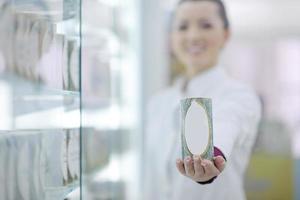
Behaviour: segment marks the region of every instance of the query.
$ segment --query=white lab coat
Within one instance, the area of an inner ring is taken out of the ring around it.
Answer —
[[[260,117],[260,104],[259,100],[255,94],[250,88],[235,81],[227,76],[224,70],[219,67],[214,67],[197,76],[190,81],[184,94],[181,91],[183,83],[182,79],[178,80],[172,87],[152,98],[149,104],[147,118],[145,160],[144,193],[143,200],[223,200],[241,200],[245,199],[245,195],[243,187],[243,176],[250,157],[252,147],[255,140],[257,127]],[[180,150],[179,113],[179,100],[186,97],[203,97],[212,98],[213,130],[214,146],[218,147],[224,154],[227,159],[226,168],[213,183],[206,185],[201,185],[182,175],[176,170],[176,158],[181,158]]]

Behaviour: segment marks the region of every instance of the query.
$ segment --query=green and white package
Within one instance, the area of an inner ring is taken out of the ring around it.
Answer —
[[[181,110],[181,132],[182,154],[183,159],[188,156],[198,155],[205,159],[212,160],[214,154],[213,151],[214,150],[213,145],[213,134],[212,111],[212,103],[211,99],[207,98],[187,98],[181,100],[180,104]]]

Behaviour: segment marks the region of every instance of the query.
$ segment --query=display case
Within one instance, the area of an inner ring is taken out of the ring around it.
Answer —
[[[94,200],[103,199],[115,200],[124,199],[141,199],[140,195],[139,180],[140,171],[141,139],[141,74],[139,48],[139,1],[135,0],[120,1],[91,0],[82,2],[82,123],[83,127],[82,132],[82,145],[83,149],[82,164],[82,198]]]
[[[67,199],[72,193],[80,188],[80,72],[80,0],[12,0],[10,1],[1,1],[0,6],[0,119],[0,182],[1,186],[0,193],[0,200]]]
[[[98,199],[131,199],[139,199],[141,143],[141,76],[139,48],[139,5],[137,0],[120,1],[92,0],[8,0],[0,2],[0,170],[0,200],[21,200]]]

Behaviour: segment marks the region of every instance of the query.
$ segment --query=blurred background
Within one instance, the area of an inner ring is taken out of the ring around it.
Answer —
[[[0,171],[0,184],[5,186],[0,188],[0,200],[21,199],[90,199],[100,200],[141,199],[143,184],[143,157],[145,110],[151,96],[171,84],[174,77],[181,70],[174,66],[169,54],[169,24],[176,0],[9,0],[0,0]],[[263,105],[263,115],[259,128],[259,133],[245,179],[245,186],[248,199],[300,199],[300,150],[300,2],[296,0],[225,0],[232,28],[232,36],[222,55],[221,63],[233,77],[252,86],[260,97]]]

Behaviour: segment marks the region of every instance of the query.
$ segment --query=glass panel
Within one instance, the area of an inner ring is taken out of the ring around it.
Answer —
[[[136,13],[135,0],[121,1],[88,0],[83,2],[82,9],[82,22],[83,26],[82,39],[82,84],[83,130],[82,134],[83,140],[83,199],[108,199],[112,200],[117,199],[138,199],[137,194],[138,177],[139,173],[138,163],[139,125],[139,100],[141,93],[139,90],[139,72],[137,54],[137,47],[138,39],[135,34],[137,33]]]
[[[0,45],[1,71],[0,75],[1,87],[5,92],[5,94],[1,93],[1,98],[8,104],[2,107],[7,107],[7,113],[2,115],[9,116],[8,122],[1,129],[26,129],[71,127],[78,126],[79,118],[78,110],[79,108],[79,44],[78,1],[72,1],[72,6],[67,6],[71,3],[68,1],[24,1],[17,0],[10,3],[4,3],[1,7],[1,32]],[[43,119],[48,116],[49,121]]]
[[[0,184],[5,187],[0,188],[1,198],[8,200],[23,199],[47,199],[51,200],[63,199],[71,193],[74,189],[79,187],[80,171],[79,165],[80,149],[80,84],[79,77],[80,61],[79,57],[80,47],[80,36],[79,32],[80,24],[80,0],[13,0],[11,1],[1,1],[0,6],[0,117],[0,160]]]

